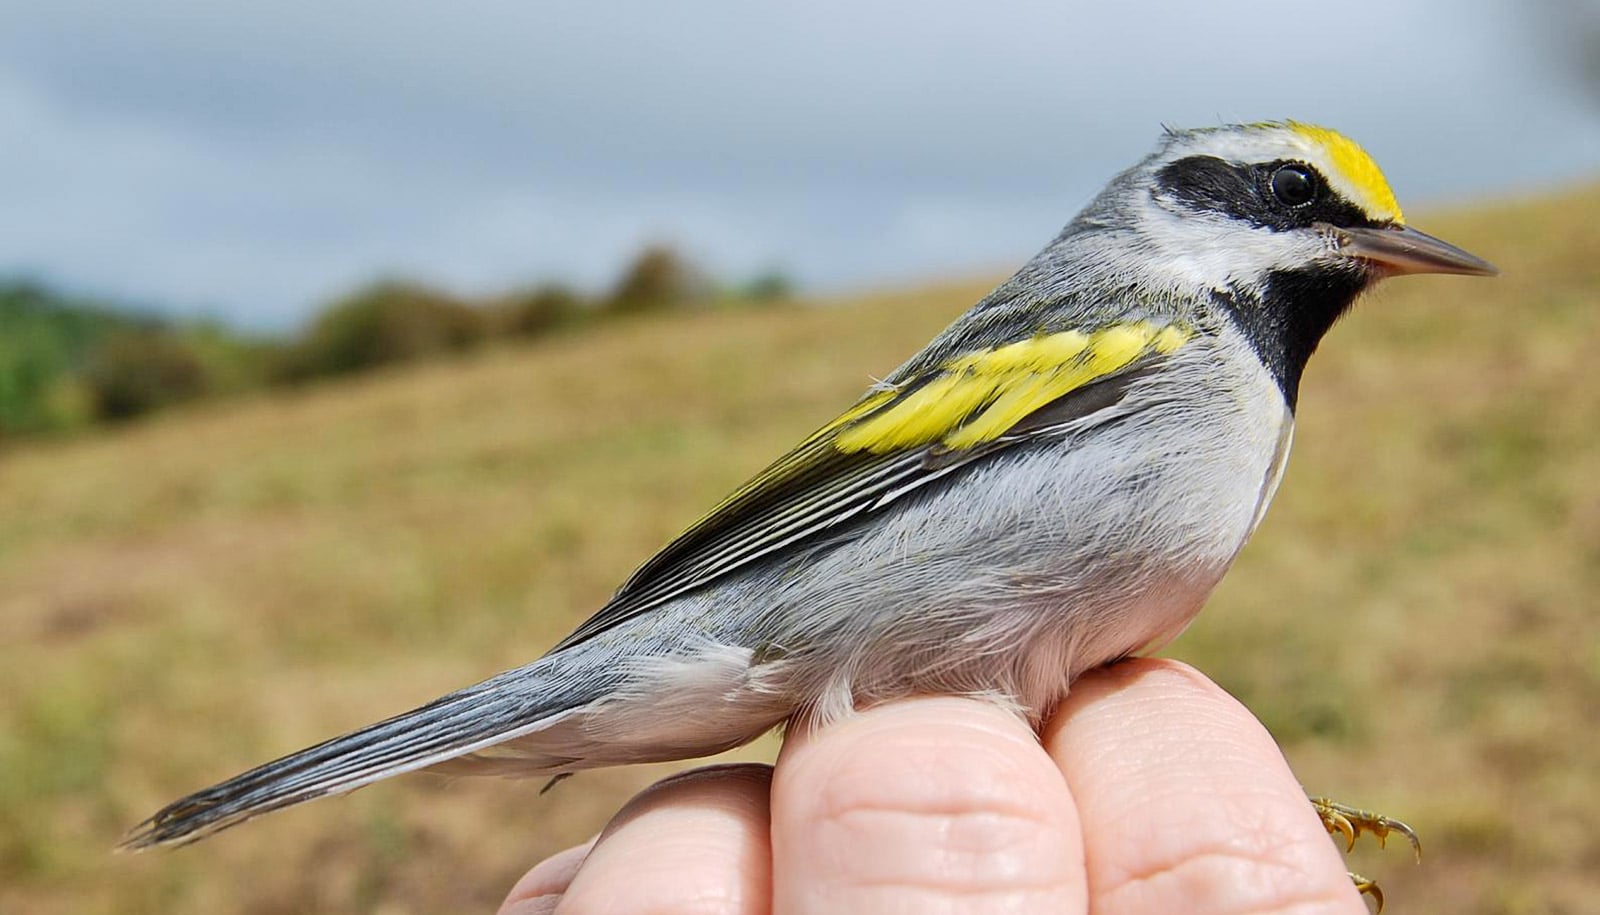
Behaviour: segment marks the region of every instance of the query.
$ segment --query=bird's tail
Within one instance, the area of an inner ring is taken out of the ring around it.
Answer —
[[[534,688],[537,680],[525,667],[440,698],[424,706],[260,766],[167,805],[131,831],[119,845],[125,850],[189,843],[259,815],[324,796],[347,792],[387,777],[432,766],[510,740],[549,725],[564,709],[548,700],[552,690]]]

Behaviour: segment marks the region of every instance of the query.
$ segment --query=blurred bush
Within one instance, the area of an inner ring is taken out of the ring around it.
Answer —
[[[715,288],[709,278],[670,247],[654,244],[642,251],[628,267],[604,303],[604,309],[614,313],[632,313],[661,310],[693,304],[702,304],[715,298]]]
[[[375,282],[331,302],[296,336],[286,340],[251,337],[214,322],[169,322],[66,296],[27,282],[0,283],[0,435],[30,435],[134,417],[197,398],[235,394],[279,384],[292,384],[461,352],[496,339],[528,339],[602,318],[716,304],[733,308],[788,299],[794,285],[779,271],[768,271],[722,293],[709,276],[673,248],[653,244],[630,261],[608,294],[593,300],[564,285],[547,282],[472,301],[418,282],[394,279]]]
[[[92,355],[83,376],[92,410],[97,417],[108,420],[124,420],[203,396],[211,389],[206,366],[192,346],[181,337],[150,330],[119,330],[103,339]]]
[[[72,346],[48,328],[34,323],[12,326],[8,324],[6,332],[0,335],[0,429],[9,432],[35,432],[59,427],[64,424],[51,405],[52,393],[73,362]]]
[[[787,274],[775,269],[760,273],[744,285],[738,292],[740,298],[751,302],[763,304],[787,300],[793,295],[795,284]]]
[[[108,334],[131,328],[154,326],[148,319],[115,312],[99,304],[58,294],[34,282],[17,281],[0,285],[0,433],[15,435],[55,431],[83,424],[93,419],[80,378],[93,350]]]
[[[230,395],[261,388],[270,381],[270,372],[279,362],[287,345],[279,341],[244,336],[215,321],[184,326],[176,331],[203,366],[207,379],[208,395]]]
[[[583,298],[574,290],[559,284],[546,284],[526,289],[513,291],[490,303],[491,320],[498,334],[513,337],[531,337],[550,332],[579,320],[583,316],[587,306]]]
[[[420,284],[404,281],[380,281],[335,302],[316,318],[305,335],[285,351],[275,374],[281,380],[294,381],[312,377],[344,374],[390,364],[414,361],[444,353],[462,351],[483,340],[489,328],[483,313],[452,295]]]

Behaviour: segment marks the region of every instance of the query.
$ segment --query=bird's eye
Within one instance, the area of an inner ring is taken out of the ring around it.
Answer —
[[[1317,195],[1317,186],[1315,177],[1307,168],[1297,165],[1285,165],[1278,168],[1270,178],[1270,187],[1275,197],[1286,206],[1297,207],[1312,202]]]

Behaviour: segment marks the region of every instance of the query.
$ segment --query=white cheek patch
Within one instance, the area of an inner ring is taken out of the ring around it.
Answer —
[[[1327,255],[1326,241],[1311,230],[1280,231],[1256,226],[1222,215],[1197,214],[1192,211],[1173,212],[1152,200],[1145,219],[1140,221],[1140,234],[1148,249],[1148,270],[1174,289],[1228,289],[1242,285],[1253,286],[1268,272],[1301,267]]]

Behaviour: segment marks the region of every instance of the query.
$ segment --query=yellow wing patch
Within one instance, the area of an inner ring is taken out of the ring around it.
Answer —
[[[937,376],[903,396],[895,389],[873,393],[829,427],[837,431],[834,446],[841,452],[883,453],[936,443],[957,450],[995,440],[1027,416],[1077,388],[1118,371],[1147,353],[1168,354],[1192,338],[1192,330],[1176,324],[1159,325],[1145,321],[1109,326],[1090,334],[1074,331],[1042,335],[946,362]]]
[[[1370,155],[1354,141],[1331,129],[1289,120],[1285,125],[1296,134],[1325,152],[1332,166],[1358,196],[1357,202],[1374,218],[1391,220],[1398,224],[1403,224],[1403,215],[1397,200],[1384,175]]]

